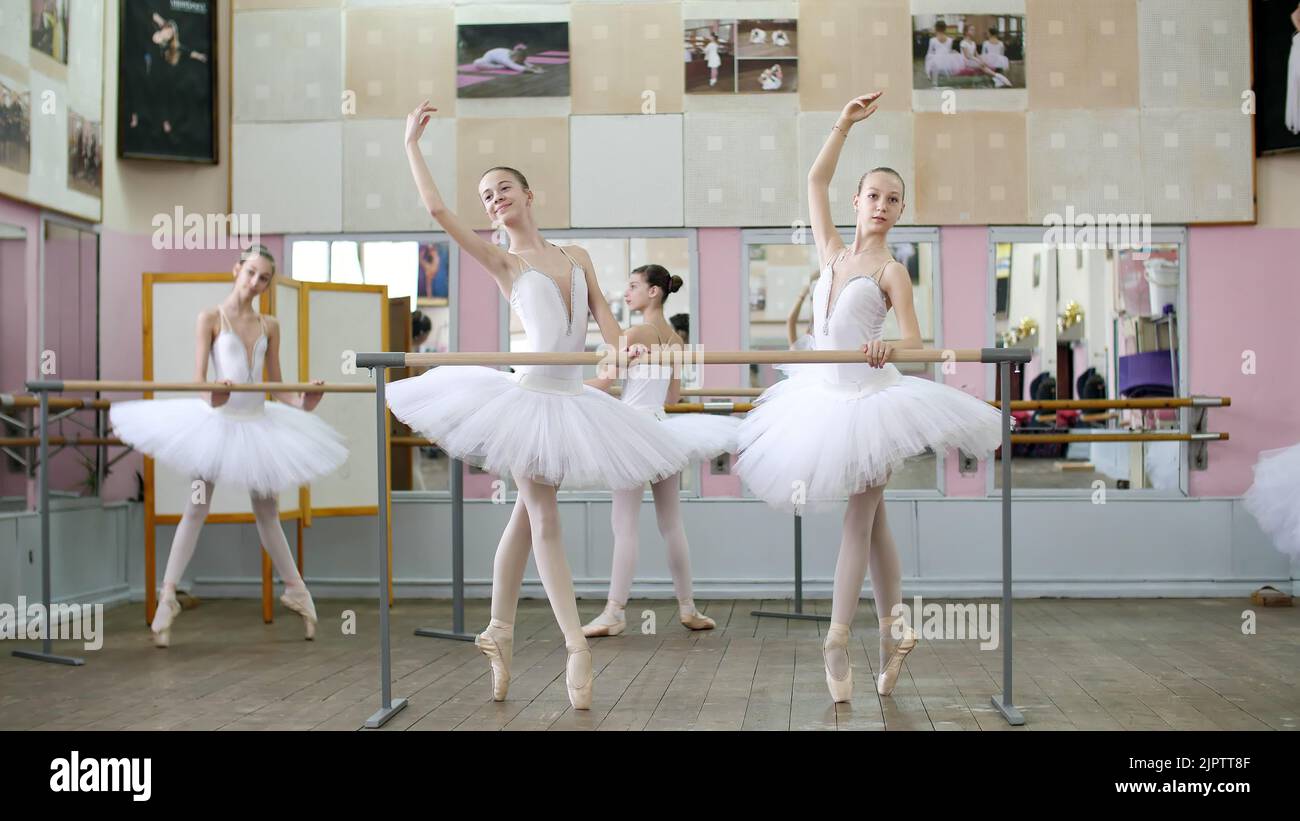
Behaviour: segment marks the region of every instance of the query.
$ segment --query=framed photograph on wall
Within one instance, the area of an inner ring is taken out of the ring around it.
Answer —
[[[449,296],[450,254],[450,243],[445,242],[420,243],[418,247],[419,270],[416,290],[417,304],[421,306],[446,305]]]
[[[798,35],[796,19],[751,19],[733,20],[705,19],[685,21],[684,30],[685,92],[691,94],[750,94],[793,93],[798,91]]]
[[[951,13],[913,15],[913,89],[962,88],[985,88],[990,89],[1025,88],[1025,15]]]
[[[31,48],[43,53],[53,60],[66,66],[68,62],[69,0],[30,0],[30,11],[31,29],[30,44]]]
[[[1300,3],[1295,0],[1253,0],[1252,9],[1256,147],[1257,155],[1283,151],[1300,150]]]
[[[132,0],[120,3],[118,126],[118,157],[153,159],[215,164],[218,160],[217,145],[216,0]]]
[[[569,63],[570,59],[568,22],[543,22],[539,23],[463,24],[458,26],[457,96],[463,98],[546,97],[566,97],[570,95]]]

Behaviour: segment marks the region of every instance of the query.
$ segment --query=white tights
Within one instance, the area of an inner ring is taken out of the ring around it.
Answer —
[[[201,502],[190,499],[175,532],[166,567],[163,584],[164,596],[173,595],[195,551],[201,529],[208,515],[215,486],[210,482],[202,480]],[[288,589],[302,589],[305,585],[294,560],[278,517],[278,501],[276,497],[262,497],[250,494],[258,533],[263,547],[269,555],[278,574]]]
[[[688,542],[682,521],[679,491],[680,473],[651,484],[658,528],[666,546],[669,567],[681,613],[687,615],[695,611],[693,596]],[[614,540],[613,562],[608,605],[620,611],[626,607],[635,571],[639,546],[638,528],[639,512],[643,496],[643,488],[614,492],[611,517]]]
[[[856,613],[864,580],[869,569],[878,620],[892,619],[893,608],[901,602],[901,565],[894,540],[888,526],[883,498],[884,484],[850,497],[843,521],[842,538],[837,560],[832,601],[831,625],[836,637],[845,637]],[[828,654],[827,661],[834,675],[841,678],[848,672],[847,652]],[[880,663],[882,668],[895,642],[883,624],[880,633]]]

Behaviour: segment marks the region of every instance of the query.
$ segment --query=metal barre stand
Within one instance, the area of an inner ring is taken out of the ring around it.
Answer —
[[[1028,350],[982,348],[979,361],[985,364],[999,364],[1001,379],[1002,453],[1002,643],[1003,665],[1002,692],[990,698],[992,705],[1010,725],[1024,725],[1024,717],[1014,705],[1012,691],[1012,574],[1011,510],[1011,443],[1010,363],[1025,363],[1031,358]],[[406,706],[406,698],[392,698],[391,675],[391,647],[388,588],[383,582],[388,570],[386,505],[378,505],[378,535],[379,571],[381,708],[364,722],[367,729],[380,727]],[[375,380],[378,479],[381,490],[387,487],[387,460],[385,430],[387,412],[384,390],[387,367],[405,367],[407,354],[402,353],[357,353],[356,366],[373,369]],[[801,521],[796,519],[796,539],[797,557],[801,560]],[[796,561],[797,589],[801,586],[801,561]],[[453,557],[454,565],[463,560],[458,551]],[[453,512],[453,530],[458,517]],[[513,354],[524,359],[528,354]],[[801,596],[797,601],[797,611],[801,603]],[[789,617],[791,613],[774,614]]]

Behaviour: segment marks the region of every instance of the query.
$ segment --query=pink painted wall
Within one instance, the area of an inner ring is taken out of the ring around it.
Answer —
[[[1232,407],[1209,411],[1209,431],[1229,431],[1230,441],[1209,444],[1209,470],[1190,473],[1190,493],[1194,496],[1236,496],[1246,491],[1252,480],[1252,469],[1260,450],[1287,446],[1300,442],[1300,361],[1296,357],[1295,316],[1300,297],[1300,229],[1262,229],[1251,227],[1191,227],[1188,233],[1188,359],[1191,394],[1231,396]],[[1244,355],[1254,352],[1255,373],[1243,373]]]
[[[459,289],[457,351],[495,352],[500,349],[500,329],[499,314],[502,295],[491,275],[467,253],[458,249],[459,259],[458,285]],[[491,498],[493,477],[484,473],[475,474],[464,468],[464,493],[466,498]],[[490,241],[491,232],[482,230],[479,234]]]
[[[988,266],[987,227],[947,227],[940,230],[940,248],[942,271],[942,323],[944,348],[982,348],[994,344],[986,335],[990,307],[988,303]],[[970,475],[960,475],[955,452],[950,451],[945,460],[945,487],[947,496],[962,497],[981,497],[985,495],[985,462],[981,462],[976,472]],[[989,366],[976,363],[954,363],[956,373],[945,375],[943,383],[980,398],[987,398],[986,381]]]
[[[238,251],[233,249],[205,250],[171,250],[154,248],[152,236],[105,230],[101,236],[101,295],[100,370],[102,379],[139,379],[143,377],[142,285],[144,273],[208,273],[229,271],[238,259]],[[142,470],[142,456],[132,453],[117,463],[105,483],[103,497],[106,501],[129,498],[136,493],[135,473]],[[279,271],[284,267],[283,236],[265,235],[260,238],[276,257]],[[191,345],[193,340],[185,339],[177,343]]]
[[[692,319],[692,342],[706,350],[738,350],[742,348],[740,320],[740,301],[743,290],[741,281],[743,249],[740,230],[733,228],[700,228],[697,235],[700,315]],[[701,494],[712,497],[739,497],[741,493],[740,477],[733,475],[714,475],[707,467],[702,471]],[[749,384],[742,377],[744,369],[733,365],[704,365],[702,374],[703,386],[728,387]]]

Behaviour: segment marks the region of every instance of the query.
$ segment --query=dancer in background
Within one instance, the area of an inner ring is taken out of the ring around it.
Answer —
[[[349,455],[340,435],[311,412],[323,398],[320,392],[274,394],[278,402],[267,401],[258,393],[222,391],[219,386],[262,381],[264,366],[267,382],[282,382],[279,360],[280,326],[275,317],[264,317],[253,310],[253,302],[271,286],[275,273],[275,259],[267,248],[256,244],[243,252],[233,270],[234,288],[221,304],[198,314],[194,381],[205,383],[210,360],[217,381],[207,399],[187,398],[113,403],[109,416],[114,432],[124,443],[195,479],[190,498],[173,538],[160,598],[151,627],[157,647],[170,645],[170,627],[181,610],[175,591],[192,556],[216,486],[245,487],[250,494],[259,537],[285,587],[281,603],[303,617],[307,639],[314,638],[317,621],[313,600],[297,568],[279,520],[277,492],[304,485],[339,468]]]
[[[633,269],[624,297],[629,310],[643,314],[643,321],[626,332],[629,344],[652,347],[650,361],[629,366],[623,386],[622,401],[661,421],[663,437],[683,446],[693,460],[708,460],[735,449],[738,421],[734,417],[705,414],[665,414],[664,405],[676,403],[680,396],[680,374],[676,372],[672,360],[674,351],[681,351],[684,344],[663,314],[664,301],[681,287],[683,280],[655,263]],[[607,604],[602,614],[582,628],[587,637],[619,635],[626,629],[625,610],[635,571],[639,543],[638,522],[644,487],[614,491],[611,517],[614,539],[611,583]],[[680,473],[651,484],[659,532],[667,547],[669,567],[679,607],[679,621],[690,630],[708,630],[717,626],[712,619],[697,612],[693,596],[688,543],[682,519],[680,497]],[[606,390],[614,379],[602,376],[586,383]]]

